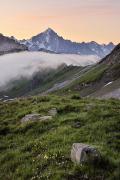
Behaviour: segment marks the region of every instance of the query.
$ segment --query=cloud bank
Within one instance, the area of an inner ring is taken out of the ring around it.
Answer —
[[[40,71],[43,71],[49,68],[55,69],[62,64],[65,63],[69,66],[69,65],[80,66],[84,66],[93,64],[97,62],[99,58],[96,56],[90,55],[92,56],[85,56],[69,54],[53,54],[41,52],[24,52],[20,53],[15,53],[2,56],[0,56],[0,87],[4,86],[12,80],[14,79],[18,79],[21,77],[31,77],[33,73]]]

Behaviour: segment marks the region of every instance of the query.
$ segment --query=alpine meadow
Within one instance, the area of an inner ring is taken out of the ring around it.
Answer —
[[[120,1],[118,0],[54,0],[29,0],[24,1],[15,0],[7,1],[9,0],[0,1],[0,21],[1,25],[0,32],[0,180],[120,180],[120,40],[119,36],[120,22]]]

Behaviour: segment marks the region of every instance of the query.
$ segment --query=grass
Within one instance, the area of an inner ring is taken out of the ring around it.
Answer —
[[[103,76],[105,71],[107,70],[107,66],[103,65],[105,66],[102,65],[102,66],[95,67],[95,68],[89,71],[84,75],[82,77],[80,80],[80,83],[84,82],[85,83],[90,83],[98,80]]]
[[[65,87],[62,89],[56,91],[55,93],[59,95],[62,94],[71,94],[71,92],[78,93],[82,96],[80,97],[85,97],[93,93],[98,90],[104,85],[104,80],[103,82],[101,81],[108,68],[108,66],[106,65],[100,64],[95,66],[94,66],[89,69],[79,76],[79,78],[78,78],[71,83],[66,87]],[[102,82],[102,84],[99,83]]]
[[[81,99],[78,95],[74,94],[69,96],[62,96],[62,97],[53,95],[38,97],[33,97],[18,99],[13,102],[4,103],[0,102],[0,180],[35,179],[65,180],[94,179],[94,180],[99,179],[114,179],[118,180],[120,176],[119,170],[120,166],[120,156],[119,152],[120,148],[120,136],[119,132],[120,130],[119,126],[120,120],[120,101],[113,99],[107,100]],[[70,153],[72,144],[76,142],[85,143],[95,146],[100,152],[102,157],[99,163],[89,165],[77,166],[72,163],[70,159]],[[21,124],[21,118],[30,113],[39,113],[43,115],[47,115],[49,110],[54,107],[57,107],[58,113],[53,119],[46,121],[29,122],[25,124]]]
[[[87,72],[83,74],[84,75],[80,77],[82,78],[80,78],[74,82],[73,81],[73,86],[80,83],[80,84],[83,83],[89,83],[87,84],[100,80],[104,74],[104,73],[107,69],[108,67],[105,65],[98,65],[100,66],[95,66],[92,68]]]

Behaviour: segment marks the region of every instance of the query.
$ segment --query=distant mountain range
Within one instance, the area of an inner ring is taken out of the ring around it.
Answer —
[[[58,53],[76,54],[85,55],[96,55],[100,57],[101,58],[105,57],[108,54],[113,50],[115,46],[113,43],[105,44],[99,44],[93,41],[87,43],[83,42],[81,43],[71,42],[73,41],[63,39],[63,37],[59,36],[55,31],[50,28],[47,29],[47,30],[37,35],[32,37],[32,38],[28,40],[23,40],[19,42],[24,45],[31,51],[44,51]]]
[[[113,50],[115,46],[112,42],[108,44],[99,44],[93,41],[89,42],[83,42],[79,43],[70,41],[71,40],[66,40],[62,37],[58,35],[55,31],[50,28],[47,29],[47,30],[37,35],[32,37],[31,39],[25,40],[21,40],[19,41],[13,37],[7,37],[1,34],[0,35],[0,54],[2,54],[14,52],[29,50],[30,51],[40,51],[56,53],[76,54],[83,55],[95,55],[101,58],[105,57],[108,54]]]

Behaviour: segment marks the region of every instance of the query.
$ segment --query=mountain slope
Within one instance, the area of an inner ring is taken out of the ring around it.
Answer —
[[[30,51],[42,51],[40,50],[50,51],[56,53],[66,53],[73,54],[90,55],[96,55],[100,57],[104,57],[105,56],[111,52],[115,46],[113,43],[109,43],[108,45],[103,44],[101,45],[93,41],[88,43],[83,42],[81,43],[71,42],[73,41],[62,39],[64,38],[60,36],[55,32],[52,29],[48,28],[47,30],[35,36],[28,40],[24,40],[20,41],[22,45],[23,44],[26,45]]]
[[[23,51],[27,50],[27,47],[25,45],[21,45],[18,41],[11,37],[11,38],[4,36],[1,34],[0,35],[0,55],[8,53],[16,52]]]
[[[70,86],[65,89],[65,91],[71,90],[77,92],[78,92],[82,95],[80,96],[89,96],[87,95],[94,96],[94,95],[97,97],[102,96],[106,97],[108,96],[106,96],[108,92],[112,95],[108,97],[117,97],[120,98],[119,88],[120,88],[120,48],[120,43],[113,51],[95,66],[90,69],[90,70],[83,74],[80,78],[73,82]],[[111,93],[113,92],[117,92],[118,95],[116,96],[115,93]],[[103,92],[105,93],[102,93]],[[101,96],[100,95],[101,93]]]
[[[63,85],[67,84],[66,85],[71,83],[76,76],[80,75],[81,72],[86,69],[86,67],[72,66],[68,66],[65,64],[63,64],[56,69],[48,69],[35,73],[32,77],[28,78],[22,77],[17,80],[11,81],[8,83],[4,91],[2,89],[0,92],[0,98],[4,98],[4,95],[10,96],[8,97],[10,98],[24,96],[40,94],[40,93],[44,94],[43,93],[49,90],[49,93],[51,90],[49,89],[55,89],[52,87],[56,87],[58,89],[62,89]]]

